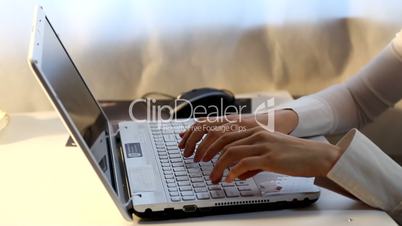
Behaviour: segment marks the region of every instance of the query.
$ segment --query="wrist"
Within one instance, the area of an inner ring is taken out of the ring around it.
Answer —
[[[297,127],[299,118],[296,112],[290,109],[283,109],[275,112],[275,127],[277,131],[287,134],[289,134]]]
[[[336,145],[325,143],[328,146],[323,149],[325,153],[324,158],[323,157],[321,162],[322,168],[322,175],[320,176],[326,176],[336,163],[342,154],[343,153],[343,149],[340,147]]]

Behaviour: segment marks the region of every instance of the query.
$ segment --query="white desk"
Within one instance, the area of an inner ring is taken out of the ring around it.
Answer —
[[[41,113],[17,114],[11,115],[10,123],[6,129],[0,132],[0,225],[131,225],[135,224],[192,225],[215,225],[222,224],[234,226],[239,225],[279,225],[283,226],[290,225],[396,225],[386,213],[372,209],[361,203],[323,189],[321,197],[317,203],[308,208],[289,210],[267,211],[263,212],[184,219],[154,222],[143,222],[136,218],[134,222],[128,222],[123,219],[82,152],[78,148],[64,147],[68,135],[57,115],[53,112],[43,112]]]

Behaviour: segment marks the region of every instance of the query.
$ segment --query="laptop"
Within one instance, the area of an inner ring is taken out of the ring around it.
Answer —
[[[314,178],[291,177],[267,172],[260,173],[246,180],[237,180],[232,183],[211,184],[209,175],[218,157],[216,157],[209,162],[195,163],[192,158],[184,158],[177,145],[180,140],[178,133],[192,125],[194,120],[150,121],[123,121],[119,123],[117,131],[113,129],[110,121],[89,89],[41,6],[38,6],[34,17],[28,61],[36,77],[79,148],[83,151],[119,210],[125,219],[132,220],[134,216],[151,219],[173,218],[263,210],[298,207],[311,204],[319,198],[320,192],[313,182]]]

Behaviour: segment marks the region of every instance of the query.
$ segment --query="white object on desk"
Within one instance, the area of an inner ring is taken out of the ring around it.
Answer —
[[[252,93],[236,94],[235,97],[238,98],[251,98],[251,102],[252,112],[254,113],[261,104],[266,103],[269,99],[273,98],[275,106],[271,107],[275,107],[285,102],[289,101],[293,99],[289,92],[285,91],[277,91],[275,92],[256,92]]]
[[[65,140],[68,135],[59,118],[55,112],[41,112],[43,113],[20,114],[12,114],[13,119],[6,130],[0,133],[0,176],[2,183],[0,187],[0,225],[114,225],[136,225],[141,222],[138,218],[134,218],[134,223],[125,221],[118,211],[116,207],[84,155],[77,147],[64,147]],[[392,219],[383,211],[375,210],[359,202],[324,189],[322,189],[321,197],[316,204],[306,208],[214,216],[157,222],[153,222],[154,225],[208,225],[212,226],[219,225],[223,226],[228,225],[234,226],[241,225],[279,225],[283,226],[294,225],[347,225],[351,226],[364,225],[379,225],[383,226],[396,225]]]
[[[0,110],[0,131],[6,127],[8,123],[9,119],[8,120],[8,115],[4,112]]]

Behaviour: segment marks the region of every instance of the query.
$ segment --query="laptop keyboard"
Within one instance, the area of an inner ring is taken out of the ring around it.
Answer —
[[[187,158],[183,157],[181,151],[178,147],[178,143],[181,139],[178,134],[187,128],[192,125],[193,121],[176,121],[159,123],[157,122],[151,122],[150,127],[157,150],[158,155],[169,195],[172,202],[216,199],[255,196],[255,184],[252,178],[245,180],[240,180],[236,179],[233,183],[220,182],[219,184],[214,184],[210,181],[209,176],[213,168],[215,163],[219,159],[216,155],[211,161],[207,162],[194,163],[193,157]],[[225,170],[223,177],[228,175],[228,170]]]

